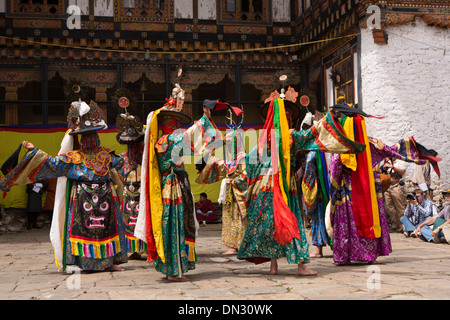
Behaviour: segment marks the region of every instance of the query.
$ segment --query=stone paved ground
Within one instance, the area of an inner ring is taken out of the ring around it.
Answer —
[[[49,228],[0,235],[0,300],[180,300],[317,300],[321,299],[342,300],[346,299],[359,300],[379,299],[384,300],[433,300],[450,298],[450,245],[427,243],[418,239],[406,238],[401,234],[391,234],[394,252],[388,257],[380,257],[377,265],[358,264],[347,266],[337,266],[332,264],[332,256],[329,248],[324,250],[325,258],[313,259],[309,266],[320,273],[315,277],[296,277],[296,266],[287,264],[285,258],[279,261],[279,275],[267,275],[269,264],[255,265],[221,254],[225,249],[220,242],[220,224],[211,224],[200,228],[197,249],[198,259],[197,268],[187,274],[192,281],[184,283],[170,283],[146,261],[130,261],[124,265],[126,272],[102,272],[86,274],[71,274],[57,272],[48,236]]]

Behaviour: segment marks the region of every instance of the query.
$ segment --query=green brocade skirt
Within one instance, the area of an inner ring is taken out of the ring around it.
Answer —
[[[162,185],[163,206],[162,229],[165,258],[164,262],[158,257],[155,263],[155,269],[163,274],[171,276],[180,276],[190,270],[195,269],[196,254],[195,249],[195,240],[194,201],[189,182],[187,173],[183,171],[173,171],[164,177]]]
[[[309,250],[297,196],[296,190],[291,190],[290,194],[291,208],[297,219],[301,239],[294,238],[289,244],[283,246],[276,242],[273,235],[275,228],[274,222],[273,199],[273,191],[267,191],[258,192],[256,198],[251,199],[248,211],[248,225],[245,233],[244,238],[237,255],[237,259],[244,259],[257,264],[269,261],[272,258],[277,258],[286,257],[289,264],[293,264],[306,263],[310,261]]]

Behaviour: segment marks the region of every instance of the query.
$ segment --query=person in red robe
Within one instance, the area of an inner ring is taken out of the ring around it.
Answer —
[[[199,221],[203,221],[203,223],[207,222],[211,222],[217,220],[217,219],[214,206],[211,200],[207,199],[207,194],[205,193],[201,193],[199,202],[196,203],[195,207],[197,220]]]

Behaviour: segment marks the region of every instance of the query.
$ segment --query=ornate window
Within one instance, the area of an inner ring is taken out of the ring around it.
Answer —
[[[326,71],[328,77],[326,87],[327,85],[327,96],[328,106],[330,106],[337,103],[337,99],[342,93],[345,94],[346,100],[349,103],[355,103],[355,95],[354,72],[354,54],[346,57],[334,63],[330,64]]]
[[[151,21],[172,22],[174,19],[174,0],[122,0],[124,1],[114,0],[114,17],[115,21]]]
[[[23,16],[30,15],[40,15],[45,17],[52,16],[59,16],[65,14],[65,9],[64,0],[11,0],[9,3],[9,8],[8,13],[11,15],[19,15]]]
[[[271,21],[271,0],[227,0],[223,1],[218,1],[218,5],[219,15],[220,22],[226,23],[233,22],[242,23],[246,23],[269,24]]]

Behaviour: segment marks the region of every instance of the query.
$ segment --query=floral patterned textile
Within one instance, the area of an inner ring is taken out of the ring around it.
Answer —
[[[125,232],[125,236],[127,240],[127,251],[130,252],[144,253],[147,248],[146,243],[140,239],[136,238],[134,235],[134,231],[136,224],[138,214],[139,210],[140,189],[140,181],[136,182],[126,182],[124,188],[124,194],[122,208],[122,214],[124,222]]]
[[[289,244],[283,246],[276,241],[273,234],[275,229],[273,214],[274,209],[273,204],[273,180],[271,162],[262,163],[254,158],[259,156],[255,147],[248,155],[246,159],[246,165],[248,178],[250,182],[249,186],[248,225],[241,245],[237,255],[237,259],[244,259],[257,264],[268,261],[272,258],[277,258],[286,257],[288,262],[297,264],[310,262],[309,249],[304,229],[299,206],[295,181],[292,174],[291,181],[292,186],[289,196],[292,207],[291,209],[295,216],[297,221],[300,234],[300,239],[294,237]]]
[[[141,170],[142,151],[143,145],[139,143],[127,144],[128,150],[122,153],[121,156],[124,160],[123,170],[122,170],[125,182],[124,186],[122,206],[122,214],[124,222],[125,231],[125,235],[127,243],[127,252],[135,252],[141,254],[146,252],[147,246],[144,241],[134,236],[135,228],[139,211],[141,178],[140,176]]]
[[[102,171],[100,176],[98,171],[89,168],[84,161],[77,163],[70,161],[66,161],[71,158],[65,154],[54,157],[50,156],[37,148],[35,148],[26,154],[20,163],[6,176],[0,182],[0,189],[3,190],[14,184],[25,184],[29,181],[43,180],[58,177],[64,176],[73,182],[72,187],[68,189],[70,195],[68,208],[65,223],[64,247],[65,249],[64,258],[65,260],[64,265],[77,264],[82,270],[102,270],[115,264],[127,262],[126,250],[122,250],[126,247],[123,222],[120,207],[120,202],[113,185],[111,181],[113,174],[111,169],[122,170],[123,163],[123,159],[110,150],[105,154],[103,154],[105,163],[109,163],[106,173]],[[81,253],[77,248],[73,248],[70,237],[75,207],[79,208],[80,204],[78,196],[83,190],[78,188],[78,184],[83,182],[101,185],[106,184],[111,197],[109,204],[115,215],[114,220],[110,223],[115,223],[118,236],[118,241],[114,241],[115,248],[109,247],[109,253],[101,254],[90,254],[91,250],[86,250]],[[78,150],[82,156],[91,155],[91,152],[84,152],[84,150]]]
[[[376,260],[378,256],[386,256],[390,254],[392,250],[387,222],[385,217],[384,206],[382,196],[378,198],[380,217],[381,237],[377,238],[366,238],[358,235],[353,213],[351,198],[351,173],[347,171],[340,161],[339,155],[333,154],[331,160],[330,168],[332,181],[331,188],[331,192],[332,210],[331,216],[333,228],[333,255],[335,263],[344,264],[351,261],[366,262],[371,262]],[[380,180],[378,178],[377,182],[381,188]]]
[[[325,208],[328,199],[323,200],[324,197],[322,193],[322,181],[318,178],[319,174],[318,170],[317,161],[318,152],[311,151],[307,154],[305,172],[303,176],[302,185],[303,194],[305,205],[305,212],[312,220],[312,224],[311,228],[312,234],[312,244],[315,246],[325,246],[330,244],[330,240],[326,231],[325,224]],[[326,201],[325,204],[322,202]]]
[[[246,168],[249,181],[248,198],[248,224],[237,258],[244,259],[256,263],[260,263],[268,261],[272,258],[286,257],[289,263],[305,263],[310,261],[308,245],[306,238],[298,200],[294,172],[291,171],[290,176],[285,178],[290,179],[289,200],[289,206],[296,219],[300,237],[295,237],[287,244],[281,245],[275,240],[274,235],[275,228],[274,219],[274,210],[279,210],[274,205],[274,185],[273,172],[270,154],[270,150],[264,150],[264,144],[260,145],[252,149],[246,158]],[[346,137],[339,123],[335,121],[329,112],[326,116],[308,130],[290,130],[291,140],[290,151],[291,167],[295,167],[296,154],[302,150],[343,153],[349,153],[362,152],[365,147],[350,140]],[[267,152],[265,158],[263,152]]]
[[[241,157],[245,155],[241,153],[238,157],[239,161],[233,161],[234,165],[231,171],[228,163],[215,157],[210,157],[207,164],[196,180],[197,183],[202,184],[213,183],[225,178],[227,179],[225,186],[226,199],[222,209],[222,244],[231,248],[238,249],[242,241],[247,225],[247,210],[246,201],[248,182],[244,163]]]
[[[173,276],[179,276],[194,268],[196,259],[195,247],[196,227],[194,200],[189,183],[189,179],[184,167],[183,156],[201,153],[202,145],[195,139],[189,140],[188,137],[207,137],[206,133],[216,135],[216,129],[205,115],[185,131],[177,130],[170,134],[165,134],[159,138],[152,147],[155,148],[159,172],[161,176],[161,194],[156,194],[154,190],[149,190],[148,197],[161,196],[163,207],[160,225],[161,234],[158,239],[162,238],[164,259],[161,258],[162,253],[158,251],[155,263],[156,270],[166,275]],[[149,243],[149,236],[155,236],[154,231],[151,235],[147,234],[147,242],[149,249],[149,262],[152,255],[150,251],[157,252]],[[153,217],[148,217],[146,221],[153,221]],[[187,141],[193,141],[190,145]]]
[[[331,158],[330,171],[330,194],[332,209],[331,219],[333,227],[333,254],[335,262],[341,264],[347,263],[351,261],[366,262],[371,262],[376,260],[380,256],[388,256],[392,251],[390,237],[385,212],[384,202],[381,190],[381,185],[380,174],[374,170],[374,176],[381,230],[381,236],[378,238],[368,238],[358,235],[354,217],[352,202],[352,194],[351,171],[343,165],[339,154],[333,154]],[[374,167],[386,157],[393,158],[409,162],[421,163],[421,160],[416,159],[414,151],[407,155],[402,155],[397,152],[399,145],[388,146],[376,139],[370,138],[370,150],[372,157],[372,167]],[[400,145],[405,142],[401,140]]]

